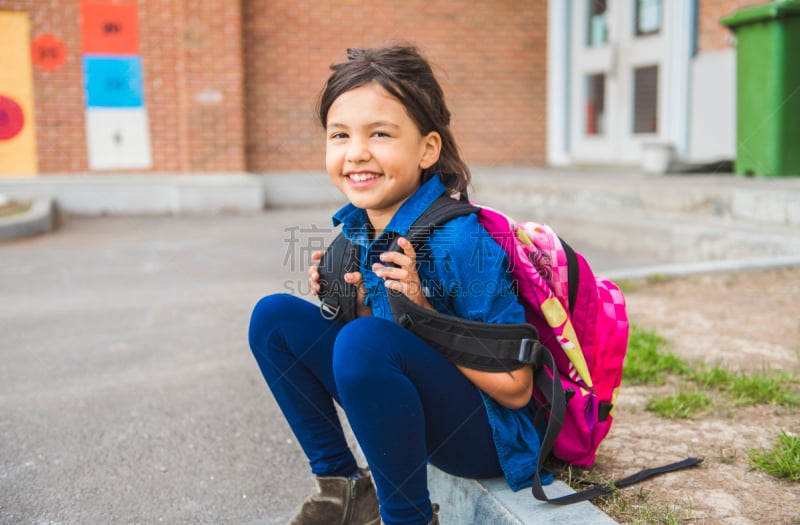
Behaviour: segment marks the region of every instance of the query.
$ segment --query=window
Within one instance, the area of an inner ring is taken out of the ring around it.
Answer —
[[[606,75],[602,73],[586,75],[586,95],[585,102],[586,114],[585,131],[586,135],[601,135],[605,133],[605,83]]]
[[[657,115],[658,99],[658,66],[647,66],[634,69],[634,92],[633,131],[635,134],[644,133],[656,133],[658,130]]]
[[[641,36],[653,34],[657,34],[661,28],[661,0],[636,0],[635,5],[635,36]]]
[[[586,44],[591,47],[601,46],[607,43],[608,39],[607,14],[607,4],[606,0],[588,0],[588,23]]]

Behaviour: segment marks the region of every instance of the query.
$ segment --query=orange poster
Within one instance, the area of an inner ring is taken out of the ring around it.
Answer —
[[[84,0],[81,5],[83,54],[104,54],[127,55],[139,53],[139,36],[137,12],[137,5],[133,3],[114,3]]]

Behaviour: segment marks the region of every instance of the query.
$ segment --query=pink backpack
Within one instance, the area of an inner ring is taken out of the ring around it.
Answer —
[[[610,429],[613,419],[613,409],[622,376],[623,363],[627,348],[629,324],[623,294],[613,282],[595,275],[582,255],[573,251],[545,224],[533,222],[518,223],[492,208],[481,207],[478,215],[479,221],[507,253],[519,300],[526,310],[527,321],[536,327],[542,342],[552,353],[561,377],[561,383],[570,398],[561,430],[553,445],[553,454],[559,459],[578,466],[589,467],[594,463],[598,448]],[[537,393],[538,401],[543,402],[541,393]]]

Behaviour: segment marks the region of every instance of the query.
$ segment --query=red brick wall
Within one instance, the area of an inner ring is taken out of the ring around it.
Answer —
[[[143,67],[145,103],[150,123],[153,172],[265,171],[323,169],[325,144],[313,114],[315,101],[332,63],[343,60],[346,47],[365,47],[405,41],[418,45],[435,65],[453,115],[453,127],[466,161],[475,164],[523,164],[545,162],[546,10],[547,0],[475,2],[470,0],[385,2],[302,0],[291,2],[264,0],[223,1],[215,0],[138,0],[140,45]],[[53,72],[34,69],[37,140],[41,173],[88,172],[83,81],[81,67],[80,0],[0,0],[0,10],[25,11],[32,20],[31,40],[44,33],[52,33],[67,45],[67,63]]]
[[[698,52],[715,51],[731,47],[733,40],[731,31],[720,23],[720,19],[735,12],[740,9],[745,7],[767,3],[763,0],[699,0],[698,11]]]
[[[181,91],[183,98],[179,114],[188,157],[179,169],[191,171],[242,171],[246,169],[244,151],[244,97],[242,39],[240,1],[210,0],[179,2],[172,0],[148,0],[154,5],[179,3],[184,8],[184,25],[173,45],[182,50],[183,84]],[[159,39],[152,39],[153,46],[170,46],[169,42]],[[168,101],[172,93],[165,92]]]
[[[188,2],[181,0],[139,0],[138,4],[140,45],[143,67],[145,103],[149,118],[154,172],[175,172],[241,171],[245,169],[244,149],[243,74],[241,39],[241,14],[238,2],[207,0]],[[44,173],[88,172],[83,79],[81,67],[80,0],[0,0],[0,10],[28,12],[31,22],[31,41],[41,34],[51,33],[64,42],[67,49],[67,59],[63,66],[51,72],[34,68],[35,109],[39,170]]]
[[[546,139],[546,0],[500,0],[491,2],[410,0],[400,3],[312,0],[245,0],[238,2],[211,0],[138,0],[146,105],[150,122],[154,172],[264,171],[322,169],[324,162],[323,136],[313,115],[314,103],[331,63],[343,60],[345,47],[364,47],[404,41],[417,44],[436,66],[453,114],[453,127],[466,161],[475,164],[543,164]],[[27,11],[32,21],[31,39],[50,32],[67,44],[67,63],[55,71],[34,70],[37,141],[40,172],[88,172],[84,116],[79,0],[0,0],[0,10]],[[731,46],[730,33],[718,20],[742,7],[766,3],[762,0],[699,0],[698,47],[701,53]]]
[[[472,164],[521,164],[544,163],[546,144],[546,0],[476,2],[471,0],[383,2],[300,0],[293,2],[270,0],[245,0],[245,31],[247,134],[247,159],[251,171],[324,169],[324,137],[313,113],[315,102],[332,63],[344,60],[346,47],[367,47],[407,41],[418,46],[435,65],[453,116],[453,128],[465,159]]]

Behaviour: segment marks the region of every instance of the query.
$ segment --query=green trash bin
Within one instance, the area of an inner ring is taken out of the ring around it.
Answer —
[[[720,21],[735,33],[737,42],[737,129],[735,171],[736,175],[753,175],[763,177],[800,176],[800,0],[784,0],[742,9]]]

